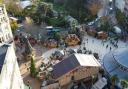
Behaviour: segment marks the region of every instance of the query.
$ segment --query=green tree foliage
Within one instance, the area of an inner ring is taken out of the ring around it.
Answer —
[[[81,22],[85,20],[85,19],[89,17],[89,10],[87,9],[86,2],[87,4],[86,0],[66,0],[65,7],[65,8],[71,16],[75,17],[76,18]]]
[[[57,18],[46,18],[49,20],[47,21],[48,25],[51,25],[55,27],[62,27],[66,26],[67,22],[64,17],[61,17]]]
[[[39,0],[45,2],[49,2],[53,3],[55,1],[53,0]]]
[[[6,5],[7,12],[13,15],[14,16],[22,16],[23,15],[22,12],[23,11],[21,7],[13,1],[11,0],[7,2]]]
[[[117,20],[120,25],[125,26],[125,24],[128,20],[124,13],[123,14],[120,10],[116,10],[116,16]]]
[[[42,21],[46,21],[47,20],[47,16],[50,12],[51,14],[52,8],[52,4],[49,4],[42,2],[43,3],[39,3],[36,7],[36,5],[29,6],[24,9],[24,15],[27,16],[31,17],[33,20],[35,24],[40,25],[41,25]]]
[[[128,87],[128,82],[125,80],[121,80],[120,83],[123,89]]]
[[[18,27],[17,21],[13,20],[9,22],[11,23],[10,24],[12,32],[14,32]]]
[[[116,83],[117,80],[119,79],[117,75],[113,75],[111,78],[111,82],[112,84],[111,89],[114,89],[114,87]]]
[[[53,4],[49,3],[41,2],[40,4],[39,2],[38,8],[38,12],[39,12],[45,16],[50,12],[53,10]]]
[[[100,30],[103,31],[108,32],[112,31],[112,26],[108,23],[110,22],[106,21],[102,23],[100,27]]]
[[[37,6],[33,5],[32,6],[28,6],[24,9],[23,14],[24,12],[24,15],[32,17],[37,11]]]
[[[36,67],[35,66],[35,62],[33,57],[31,57],[31,63],[30,72],[32,77],[36,77],[37,73]]]
[[[58,41],[61,39],[61,34],[57,32],[55,32],[53,36],[54,39]]]
[[[64,5],[59,4],[55,4],[54,2],[53,7],[53,9],[58,12],[65,12],[65,8]]]

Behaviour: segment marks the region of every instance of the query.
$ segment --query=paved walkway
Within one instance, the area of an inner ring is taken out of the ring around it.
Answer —
[[[28,79],[29,80],[29,84],[31,89],[40,89],[41,84],[41,80],[40,82],[37,78],[33,78],[28,75],[29,76],[27,76],[23,79],[25,84],[27,84]]]
[[[118,49],[114,47],[110,42],[111,41],[104,42],[103,44],[102,40],[98,39],[95,38],[87,35],[84,37],[84,39],[81,45],[79,46],[72,47],[68,47],[67,49],[71,48],[72,49],[78,49],[80,48],[83,49],[81,48],[86,47],[86,49],[92,51],[94,53],[98,53],[101,60],[101,62],[103,58],[106,53],[110,52],[110,48],[111,50],[111,51],[116,49]],[[51,49],[42,54],[42,57],[48,59],[50,55],[56,51],[56,50],[60,50],[56,48],[53,49]],[[118,48],[123,47],[127,47],[127,43],[126,43],[122,41],[118,41],[118,45],[117,43],[118,47]],[[108,46],[106,49],[107,44]],[[88,42],[87,40],[88,38]]]

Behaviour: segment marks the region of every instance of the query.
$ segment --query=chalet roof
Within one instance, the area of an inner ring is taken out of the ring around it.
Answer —
[[[64,59],[60,62],[54,66],[53,67],[52,75],[54,79],[56,79],[60,77],[73,70],[80,66],[88,67],[86,66],[93,67],[99,67],[100,65],[100,64],[95,58],[93,55],[79,54],[73,54],[68,57]]]

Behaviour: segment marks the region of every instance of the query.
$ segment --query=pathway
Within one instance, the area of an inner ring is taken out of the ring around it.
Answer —
[[[104,55],[109,52],[110,52],[110,47],[111,49],[111,50],[115,50],[116,49],[111,43],[110,45],[110,41],[108,41],[103,44],[102,40],[98,39],[95,38],[87,35],[83,37],[85,38],[84,39],[81,45],[79,46],[71,47],[65,48],[67,49],[71,48],[72,49],[77,49],[81,48],[82,49],[84,47],[86,47],[86,49],[92,51],[94,53],[98,53],[101,60],[102,58],[103,60]],[[47,51],[44,53],[43,53],[42,57],[48,59],[50,55],[56,51],[56,50],[60,50],[56,48],[53,49],[51,49]],[[121,47],[127,47],[127,43],[122,42],[124,41],[119,41],[118,44],[118,48]],[[107,44],[108,46],[106,49]],[[88,38],[88,42],[87,40]]]

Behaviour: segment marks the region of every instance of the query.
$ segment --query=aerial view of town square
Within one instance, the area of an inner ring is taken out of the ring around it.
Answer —
[[[128,89],[128,0],[0,0],[0,89]]]

